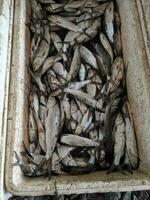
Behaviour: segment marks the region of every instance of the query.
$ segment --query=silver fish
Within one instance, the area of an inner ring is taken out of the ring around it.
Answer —
[[[36,91],[31,91],[30,94],[30,101],[31,103],[34,107],[35,111],[37,114],[38,116],[39,112],[39,99],[37,94]]]
[[[77,166],[77,164],[74,158],[72,157],[74,156],[68,155],[63,159],[62,160],[61,162],[66,166]]]
[[[121,114],[119,113],[116,118],[114,129],[115,129],[114,132],[114,160],[113,162],[114,166],[119,166],[120,162],[120,160],[123,156],[125,152],[125,123]]]
[[[89,138],[93,140],[94,141],[98,141],[99,140],[99,136],[98,131],[97,129],[94,129],[90,131],[89,134]]]
[[[47,74],[48,79],[49,87],[51,90],[52,92],[54,90],[55,92],[58,88],[59,90],[59,88],[62,84],[61,83],[58,79],[58,75],[57,77],[53,70],[49,70],[48,69]],[[52,93],[53,95],[53,92]]]
[[[107,7],[105,13],[104,19],[105,27],[105,31],[107,35],[107,36],[109,39],[111,43],[113,43],[114,37],[114,3],[112,2],[110,2]]]
[[[57,146],[57,152],[59,157],[59,161],[60,161],[66,157],[68,155],[69,155],[72,150],[76,148],[65,145],[59,145],[61,146]]]
[[[114,40],[113,44],[115,55],[117,56],[121,54],[122,45],[121,40],[120,26],[121,22],[120,23],[119,13],[115,12],[115,16],[114,14],[115,18],[115,27]]]
[[[34,58],[39,45],[41,40],[41,36],[40,35],[36,35],[36,33],[34,33],[34,35],[31,41],[31,46],[30,59],[32,64]]]
[[[78,90],[75,90],[66,88],[65,87],[64,92],[67,93],[71,94],[79,100],[86,104],[87,105],[88,105],[94,108],[94,109],[98,109],[99,110],[104,111],[104,110],[99,104],[96,100],[92,99],[88,94]]]
[[[93,165],[95,164],[96,160],[96,151],[97,150],[93,149],[89,151],[90,157],[89,161],[88,162]],[[94,129],[90,131],[89,134],[89,138],[93,140],[94,141],[98,141],[98,130],[96,129]]]
[[[117,90],[120,85],[121,81],[123,80],[124,74],[124,68],[123,59],[121,57],[117,57],[114,62],[111,69],[111,81],[110,79],[107,91],[107,95],[109,93],[111,93]]]
[[[61,130],[63,128],[65,120],[65,113],[62,100],[60,100],[60,109],[61,115],[60,124]]]
[[[111,60],[110,56],[106,50],[102,48],[104,47],[98,43],[97,42],[94,46],[95,50],[97,54],[95,54],[95,58],[96,57],[99,69],[101,78],[104,80],[105,79],[105,75],[108,75],[106,76],[110,75],[111,64]]]
[[[90,125],[92,121],[93,117],[92,113],[89,111],[89,108],[83,117],[81,121],[76,128],[75,133],[75,134],[79,135],[83,132],[86,131],[86,130]]]
[[[99,145],[99,143],[97,142],[95,142],[90,139],[76,135],[72,134],[66,134],[62,135],[60,139],[61,143],[71,146],[76,147],[98,147]]]
[[[40,100],[39,98],[40,103],[39,110],[39,116],[41,120],[43,127],[45,123],[45,119],[46,107],[47,99],[43,94],[41,95],[40,96]]]
[[[89,13],[87,12],[78,17],[75,21],[78,23],[92,18],[96,18],[102,15],[102,13],[103,15],[106,8],[107,4],[106,2],[105,4],[99,5],[98,6],[93,8],[93,12],[91,13]]]
[[[85,33],[80,35],[76,37],[77,42],[79,43],[86,42],[94,38],[97,34],[99,29],[100,29],[101,25],[101,20],[100,18],[96,18],[92,24],[93,25],[91,25],[86,28],[83,29],[85,29]]]
[[[58,52],[60,52],[62,49],[62,40],[59,35],[54,32],[51,32],[50,35],[52,41],[54,45]]]
[[[64,38],[63,52],[66,53],[69,46],[69,45],[73,46],[77,40],[78,43],[86,42],[95,37],[98,32],[99,27],[100,29],[101,23],[101,22],[99,18],[97,19],[95,19],[93,23],[93,20],[88,20],[85,22],[81,22],[77,25],[86,31],[85,32],[85,33],[82,34],[82,33],[70,31],[67,33],[65,39]]]
[[[41,66],[45,60],[48,55],[50,47],[50,43],[51,39],[50,40],[49,26],[45,25],[44,30],[44,36],[43,34],[44,39],[42,39],[35,54],[32,65],[33,71],[37,71]]]
[[[62,170],[61,172],[62,164],[63,163],[59,162],[59,157],[57,153],[55,151],[52,156],[52,161],[51,166],[52,164],[51,168],[52,172],[54,172],[56,174],[63,174]]]
[[[80,1],[76,1],[70,2],[67,4],[66,4],[64,8],[66,9],[71,8],[77,9],[84,5],[86,2],[87,1],[84,0]]]
[[[57,62],[61,60],[63,58],[61,56],[57,55],[55,56],[51,56],[47,58],[43,64],[43,65],[41,69],[39,73],[38,71],[37,77],[38,75],[40,79],[42,75],[50,68]]]
[[[70,70],[68,74],[67,80],[68,82],[75,78],[78,72],[81,65],[81,60],[80,51],[80,47],[78,44],[75,48],[74,54],[71,65]]]
[[[36,120],[38,131],[38,137],[39,143],[43,151],[46,152],[46,137],[44,129],[42,124],[39,118],[39,117],[35,111],[34,106],[33,109],[32,108],[34,116]]]
[[[106,37],[103,33],[100,33],[100,40],[104,48],[109,55],[111,59],[111,65],[113,63],[114,57],[112,48],[109,42]]]
[[[36,154],[40,154],[42,149],[41,148],[40,144],[38,143],[36,146],[36,147],[33,153]],[[30,150],[30,152],[31,152],[31,151]]]
[[[80,122],[82,118],[82,114],[80,110],[79,110],[77,105],[75,101],[72,99],[71,102],[71,116],[75,121],[79,123]]]
[[[63,66],[61,62],[57,62],[52,66],[52,70],[53,69],[55,73],[61,77],[66,80],[68,75],[68,73],[64,66]]]
[[[79,70],[79,77],[80,81],[84,81],[86,76],[86,69],[83,63],[82,62]]]
[[[34,153],[36,148],[36,147],[35,143],[31,143],[30,141],[29,147],[29,151],[32,153]]]
[[[45,123],[46,141],[46,156],[45,156],[47,160],[51,159],[53,153],[56,146],[57,141],[59,132],[60,130],[60,109],[58,103],[54,97],[49,96],[49,98],[47,104],[47,110],[45,119]]]
[[[36,143],[37,141],[37,126],[36,121],[33,114],[32,110],[30,107],[29,114],[29,130],[28,128],[29,134],[29,142],[32,143]]]
[[[46,10],[49,12],[55,13],[63,11],[64,5],[65,4],[59,3],[54,3],[50,4],[46,6]]]
[[[83,31],[83,29],[73,23],[65,18],[62,17],[58,15],[50,15],[49,17],[48,15],[48,20],[49,20],[56,24],[57,25],[66,29],[68,29],[75,32],[79,32],[82,33]]]
[[[39,19],[37,20],[42,19],[43,19],[43,13],[41,5],[37,0],[30,0],[30,3],[32,11],[32,15],[33,19]]]
[[[68,128],[72,129],[70,130],[74,132],[77,126],[77,122],[76,121],[71,119],[70,122],[70,127]],[[77,117],[79,116],[75,117],[73,118],[79,118]]]
[[[80,101],[76,99],[75,99],[78,106],[83,116],[85,114],[88,109],[87,105],[86,105]]]
[[[69,83],[70,84],[66,87],[69,89],[71,89],[78,90],[91,83],[91,80],[84,80],[86,81],[77,82],[73,82]]]
[[[71,119],[71,110],[70,105],[69,98],[67,94],[65,94],[63,99],[62,102],[65,114],[66,119],[69,120]]]
[[[97,95],[96,94],[97,89],[95,84],[88,84],[86,87],[87,94],[91,96],[91,98],[93,98]]]
[[[93,67],[93,68],[98,69],[98,67],[96,59],[90,50],[85,47],[81,45],[80,50],[81,58],[87,63]]]
[[[131,116],[129,114],[130,107],[128,102],[125,102],[122,109],[125,114],[125,117],[124,115],[126,126],[125,125],[126,140],[126,144],[127,152],[131,165],[133,169],[136,169],[138,165],[138,156],[137,143],[134,131],[134,126]]]

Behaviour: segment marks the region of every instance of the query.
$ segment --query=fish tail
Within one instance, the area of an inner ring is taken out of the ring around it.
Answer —
[[[48,176],[49,181],[50,180],[52,173],[52,158],[51,158],[47,160],[47,166]]]
[[[16,151],[14,151],[15,155],[17,161],[16,162],[11,165],[13,166],[19,166],[20,164],[20,159]]]
[[[40,163],[35,169],[34,173],[36,174],[42,167],[46,162],[46,158],[43,158]]]

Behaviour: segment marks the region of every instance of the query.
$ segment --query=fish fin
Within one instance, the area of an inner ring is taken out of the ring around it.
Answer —
[[[127,173],[122,169],[121,165],[115,166],[115,164],[113,163],[107,172],[107,174],[109,174],[113,172],[119,171],[123,173],[121,174],[127,175]]]
[[[26,157],[26,152],[23,151],[19,153],[21,154],[21,155]]]
[[[17,161],[16,162],[11,165],[13,166],[19,166],[20,164],[20,159],[16,151],[14,151],[15,155]]]
[[[49,181],[51,179],[52,169],[52,158],[51,158],[47,160],[47,164],[48,176]]]
[[[133,169],[131,165],[132,164],[128,164],[123,167],[131,174],[133,174]]]
[[[20,162],[19,161],[15,161],[17,162],[10,164],[14,167],[15,166],[20,166]]]
[[[24,142],[25,141],[22,141],[24,149],[25,149],[25,152],[24,153],[27,153],[28,156],[33,158],[33,156],[32,156]],[[20,152],[22,153],[24,152]]]
[[[46,158],[43,158],[40,163],[35,169],[35,173],[34,171],[35,175],[42,167],[46,162]]]

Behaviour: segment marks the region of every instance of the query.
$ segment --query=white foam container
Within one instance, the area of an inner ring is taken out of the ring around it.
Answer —
[[[124,175],[118,172],[107,175],[105,171],[100,171],[85,175],[69,176],[52,176],[51,181],[44,177],[30,178],[23,176],[20,167],[12,167],[12,163],[15,163],[14,151],[20,152],[22,149],[22,141],[27,139],[28,131],[27,127],[28,121],[28,101],[30,82],[27,69],[27,65],[29,60],[30,44],[30,35],[27,26],[24,24],[28,22],[28,15],[29,9],[28,5],[29,1],[25,0],[14,0],[14,17],[13,36],[11,58],[11,65],[8,97],[7,118],[7,136],[6,147],[5,170],[5,185],[8,192],[17,195],[29,195],[33,196],[42,195],[64,194],[83,193],[106,192],[128,191],[135,190],[143,190],[150,189],[150,158],[149,154],[150,150],[150,70],[143,40],[136,0],[117,0],[118,5],[121,18],[121,33],[122,37],[123,53],[125,61],[128,65],[127,80],[127,89],[135,126],[140,160],[141,160],[140,165],[138,170],[134,171],[133,175]]]

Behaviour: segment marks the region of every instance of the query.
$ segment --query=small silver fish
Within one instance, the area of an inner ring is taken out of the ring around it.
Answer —
[[[94,68],[97,69],[99,69],[97,63],[96,59],[90,50],[85,47],[81,45],[80,50],[81,57],[83,60]]]
[[[83,117],[81,121],[76,128],[75,133],[75,134],[79,135],[83,132],[86,131],[86,130],[90,125],[92,121],[93,117],[93,116],[89,109],[88,109],[84,116]]]
[[[115,27],[114,40],[113,44],[114,50],[116,56],[121,55],[122,44],[121,41],[120,25],[121,24],[119,16],[119,13],[115,12],[115,16],[114,14],[115,20]]]
[[[105,31],[110,42],[113,43],[114,37],[114,3],[112,2],[110,2],[107,7],[105,12],[104,21],[105,27]]]
[[[37,20],[42,19],[43,19],[43,11],[40,3],[36,0],[31,0],[30,3],[32,11],[32,15],[33,19],[39,19]]]
[[[103,33],[100,33],[100,40],[104,48],[109,55],[111,59],[111,65],[113,63],[114,57],[112,48],[109,42],[106,37]]]
[[[81,43],[86,42],[90,40],[95,37],[98,32],[99,27],[100,29],[101,23],[99,18],[95,19],[93,23],[93,18],[92,20],[88,20],[85,22],[81,22],[77,25],[86,31],[84,32],[86,33],[82,33],[70,31],[67,33],[65,38],[64,40],[63,51],[66,55],[68,49],[70,45],[72,46],[74,45],[76,41],[81,44]]]
[[[61,62],[56,62],[52,67],[52,68],[56,74],[60,76],[61,77],[66,80],[68,75],[68,72],[67,71]]]
[[[76,135],[72,134],[66,134],[62,135],[60,139],[61,143],[71,146],[76,147],[98,147],[99,145],[99,143],[97,142],[95,142],[90,139]]]
[[[54,45],[58,52],[60,52],[62,49],[62,40],[59,35],[54,32],[51,32],[50,35],[52,41]]]
[[[49,98],[47,104],[47,110],[45,119],[45,123],[46,141],[46,156],[45,156],[47,160],[51,159],[53,153],[56,146],[57,141],[59,132],[60,130],[60,109],[58,103],[54,97],[49,96]]]
[[[29,142],[32,143],[36,143],[37,141],[37,126],[36,121],[33,114],[32,110],[30,107],[29,114],[29,130],[28,128],[29,134]]]
[[[71,119],[71,110],[70,105],[69,98],[67,94],[65,94],[63,99],[62,102],[65,114],[66,119],[69,120]]]
[[[41,36],[36,34],[35,32],[31,41],[31,47],[30,58],[32,64],[34,58],[39,45],[41,40]]]
[[[57,2],[53,3],[52,3],[46,6],[46,9],[48,12],[55,13],[63,11],[64,5],[65,4],[59,3],[55,3]]]
[[[39,117],[35,111],[34,107],[32,108],[34,116],[36,120],[38,132],[38,137],[39,143],[43,151],[46,152],[46,137],[44,129],[42,124],[39,118]]]
[[[92,99],[88,94],[78,90],[75,90],[66,88],[65,87],[64,92],[67,93],[71,94],[79,100],[86,104],[87,105],[88,105],[94,108],[95,109],[101,110],[103,112],[104,110],[95,99]]]
[[[115,129],[114,132],[114,160],[113,162],[114,166],[119,166],[120,162],[120,160],[123,156],[125,152],[125,123],[121,114],[119,113],[116,118],[114,129]]]
[[[70,84],[66,87],[69,89],[71,89],[78,90],[91,83],[91,80],[84,80],[86,81],[74,82],[68,83]]]
[[[126,125],[125,127],[126,139],[126,146],[128,155],[131,165],[133,169],[136,169],[138,165],[138,156],[137,143],[134,131],[134,126],[133,121],[130,115],[129,114],[130,107],[128,102],[125,102],[122,109],[124,113],[125,116],[124,117]]]
[[[75,48],[74,54],[71,65],[70,70],[68,74],[67,80],[68,82],[75,78],[78,72],[81,65],[81,60],[80,51],[80,47],[78,44]]]
[[[117,57],[114,62],[111,68],[111,79],[110,79],[107,91],[107,95],[109,93],[111,93],[117,90],[120,85],[121,81],[123,80],[124,74],[124,68],[123,59],[121,57]]]
[[[45,25],[44,30],[44,36],[43,34],[44,39],[41,40],[40,44],[39,44],[33,60],[32,67],[34,72],[38,70],[41,66],[45,60],[48,55],[48,54],[50,47],[50,40],[51,42],[49,31],[49,26]]]
[[[56,24],[57,25],[66,29],[68,29],[75,32],[79,32],[82,33],[83,32],[82,28],[79,27],[65,18],[61,17],[63,16],[55,15],[50,15],[49,17],[48,15],[48,20],[49,20]]]
[[[80,81],[84,81],[86,76],[86,69],[83,63],[82,62],[79,70],[79,77]]]
[[[65,145],[57,145],[57,152],[59,157],[59,161],[60,161],[66,157],[68,155],[69,155],[72,150],[76,148]]]
[[[75,101],[72,99],[71,102],[71,116],[75,121],[75,122],[79,123],[80,122],[82,118],[82,114],[77,105]],[[75,124],[76,126],[76,123]]]
[[[96,94],[97,89],[96,84],[88,84],[86,87],[87,94],[91,96],[91,98],[93,98],[97,95]]]
[[[39,116],[43,126],[44,126],[45,122],[45,118],[46,108],[47,98],[42,94],[41,96],[40,94],[39,102],[40,100],[39,112]]]

